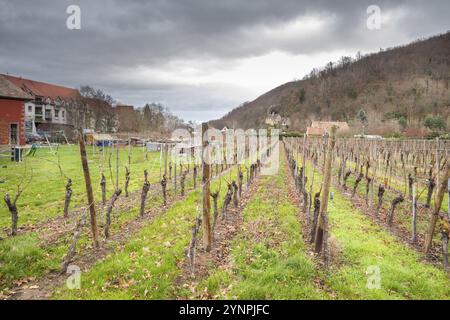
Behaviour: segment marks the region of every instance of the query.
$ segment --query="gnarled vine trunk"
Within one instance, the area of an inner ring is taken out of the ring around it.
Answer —
[[[65,195],[64,210],[64,217],[66,217],[66,219],[69,215],[69,208],[72,192],[71,185],[72,187],[72,181],[69,177],[65,186],[66,191]]]

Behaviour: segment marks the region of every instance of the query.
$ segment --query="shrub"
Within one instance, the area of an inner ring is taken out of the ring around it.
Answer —
[[[442,131],[446,130],[446,123],[444,119],[442,117],[438,116],[432,117],[434,116],[428,116],[424,121],[424,126],[431,130],[438,131]]]

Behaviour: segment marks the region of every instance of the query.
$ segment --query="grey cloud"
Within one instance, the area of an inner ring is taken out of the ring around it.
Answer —
[[[166,1],[162,0],[138,1],[37,0],[32,2],[23,0],[10,1],[0,0],[0,72],[8,72],[26,77],[75,86],[87,83],[102,87],[121,101],[129,97],[138,105],[155,100],[165,101],[174,112],[189,118],[210,116],[217,117],[239,103],[245,94],[238,95],[233,99],[223,92],[221,101],[219,92],[208,94],[209,86],[188,87],[160,79],[139,84],[139,80],[121,82],[120,74],[113,74],[113,70],[121,69],[126,79],[141,66],[151,69],[167,68],[172,60],[216,60],[218,64],[207,67],[205,73],[212,73],[232,65],[243,58],[263,55],[276,50],[294,54],[306,54],[311,55],[332,50],[367,51],[407,42],[419,37],[440,33],[450,29],[450,2],[446,0],[429,1],[411,0],[391,1],[369,0],[338,1],[262,0],[229,0],[225,1],[195,0]],[[332,17],[325,30],[315,33],[300,32],[289,37],[262,36],[261,29],[276,30],[300,17],[306,18],[311,16]],[[372,4],[378,4],[384,12],[404,12],[402,16],[390,25],[376,32],[365,29],[366,7]],[[65,26],[67,6],[74,3],[80,5],[82,12],[82,29],[78,31],[67,30]],[[185,110],[182,101],[192,101],[199,108],[207,108],[204,113]],[[217,108],[212,111],[207,106],[212,104]]]

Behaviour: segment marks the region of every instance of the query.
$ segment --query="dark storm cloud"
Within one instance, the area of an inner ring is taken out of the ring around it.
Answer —
[[[450,29],[450,4],[449,0],[435,1],[366,1],[356,0],[352,1],[246,0],[213,1],[209,0],[151,1],[48,1],[0,0],[0,71],[72,86],[78,86],[87,83],[104,88],[120,100],[141,105],[147,101],[164,101],[176,113],[191,118],[201,115],[203,119],[220,115],[238,102],[245,93],[234,99],[210,86],[191,85],[175,80],[177,71],[169,66],[172,61],[216,61],[213,65],[197,68],[198,73],[208,74],[220,70],[225,70],[241,59],[265,55],[276,50],[294,55],[303,54],[312,55],[324,52],[344,50],[348,52],[365,51],[404,43],[419,37],[432,35]],[[367,6],[377,4],[389,18],[381,31],[370,31],[365,27]],[[81,7],[82,21],[81,30],[69,30],[64,26],[67,18],[66,7],[74,3]],[[324,22],[323,29],[309,31],[307,23],[303,31],[301,22],[312,18]],[[162,74],[156,73],[147,77],[133,77],[134,72],[140,68],[151,70],[169,70]],[[291,26],[296,21],[300,22],[299,27]],[[209,112],[200,114],[205,107]],[[226,84],[221,89],[227,90]]]

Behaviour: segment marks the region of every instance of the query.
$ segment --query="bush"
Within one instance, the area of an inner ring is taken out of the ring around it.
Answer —
[[[438,131],[442,131],[446,130],[446,123],[444,119],[442,117],[438,116],[434,117],[432,116],[428,116],[424,121],[424,126],[429,129],[431,130]]]
[[[434,139],[440,136],[440,133],[436,131],[432,131],[432,132],[427,134],[426,138],[429,139]]]
[[[407,123],[406,118],[403,116],[402,116],[398,118],[398,122],[401,127],[404,128],[406,127]]]

